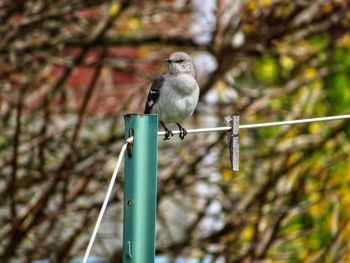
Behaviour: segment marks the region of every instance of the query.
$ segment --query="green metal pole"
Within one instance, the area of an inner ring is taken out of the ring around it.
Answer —
[[[158,118],[157,114],[147,115],[128,114],[124,116],[125,124],[125,138],[134,137],[133,145],[129,145],[126,155],[125,162],[124,206],[123,245],[123,263],[155,263],[155,235],[156,213],[157,175],[158,134]]]

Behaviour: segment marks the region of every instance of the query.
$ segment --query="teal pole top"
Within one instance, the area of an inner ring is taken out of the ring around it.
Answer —
[[[124,207],[123,242],[123,263],[155,263],[155,238],[157,187],[158,130],[158,118],[157,114],[145,115],[129,114],[124,116],[125,124],[125,138],[134,137],[133,143],[128,147],[125,159]]]

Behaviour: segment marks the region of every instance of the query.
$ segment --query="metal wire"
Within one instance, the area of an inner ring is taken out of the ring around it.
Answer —
[[[239,125],[239,129],[250,129],[266,127],[278,126],[289,125],[302,124],[316,122],[329,121],[345,119],[350,119],[350,115],[339,115],[337,116],[332,116],[316,118],[305,119],[295,120],[285,121],[275,122],[261,123],[253,124]],[[224,127],[203,128],[197,129],[188,129],[187,132],[188,134],[193,133],[203,133],[216,132],[227,131],[231,130],[231,127]],[[159,133],[158,131],[158,136],[164,136],[165,132],[164,131],[160,131]],[[174,135],[178,134],[181,132],[178,130],[174,130],[176,131],[172,131]]]

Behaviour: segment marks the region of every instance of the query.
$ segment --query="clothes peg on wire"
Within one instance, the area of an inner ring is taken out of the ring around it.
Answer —
[[[226,124],[230,127],[232,129],[226,132],[229,145],[229,149],[231,165],[231,169],[234,171],[239,171],[239,116],[233,115],[235,116],[226,116],[225,119]]]

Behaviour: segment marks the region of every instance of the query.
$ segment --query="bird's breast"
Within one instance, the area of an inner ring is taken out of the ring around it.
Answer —
[[[175,88],[171,88],[162,94],[161,93],[159,104],[160,108],[159,115],[160,120],[171,123],[175,122],[179,122],[183,120],[192,115],[196,107],[198,101],[199,93],[199,87],[195,81],[195,87],[186,87],[186,92],[182,92]]]
[[[187,74],[180,74],[169,78],[170,86],[178,92],[184,94],[184,95],[192,93],[197,89],[198,89],[198,85],[195,79],[191,76]]]

